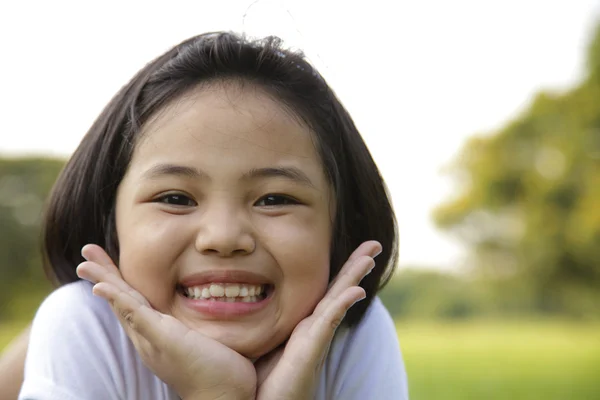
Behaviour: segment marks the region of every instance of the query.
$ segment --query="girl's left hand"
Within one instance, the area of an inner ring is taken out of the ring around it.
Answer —
[[[381,245],[374,240],[362,244],[353,253],[332,282],[326,295],[318,304],[312,314],[297,325],[287,343],[258,360],[255,364],[257,375],[257,400],[285,399],[290,400],[314,398],[314,393],[320,372],[337,328],[352,305],[365,297],[365,290],[357,285],[375,266],[374,257],[381,252]]]

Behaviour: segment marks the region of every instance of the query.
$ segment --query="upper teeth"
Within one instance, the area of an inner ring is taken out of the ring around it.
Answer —
[[[232,284],[212,283],[198,286],[187,287],[185,290],[189,297],[196,298],[202,298],[206,299],[214,297],[225,297],[230,298],[252,296],[260,296],[264,291],[263,285],[239,284]]]

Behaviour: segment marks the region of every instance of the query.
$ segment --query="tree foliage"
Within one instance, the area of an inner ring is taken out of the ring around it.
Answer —
[[[0,160],[0,318],[13,310],[16,302],[36,301],[50,289],[43,274],[40,249],[40,223],[45,201],[65,161],[45,158],[28,158],[14,159],[6,158]]]
[[[438,225],[461,238],[472,250],[475,269],[489,276],[527,280],[535,292],[541,309],[552,311],[563,309],[574,297],[591,295],[600,289],[600,24],[588,49],[588,71],[581,83],[562,94],[540,93],[524,113],[498,131],[488,135],[474,137],[468,141],[449,170],[460,188],[459,195],[439,206],[433,215]],[[591,303],[598,305],[597,300],[591,299]]]

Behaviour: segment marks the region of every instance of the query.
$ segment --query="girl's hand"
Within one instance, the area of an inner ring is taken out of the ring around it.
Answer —
[[[286,344],[258,360],[255,364],[258,377],[257,400],[289,400],[314,398],[314,393],[321,368],[327,356],[328,350],[337,328],[352,305],[365,297],[365,291],[357,285],[374,267],[375,263],[373,258],[381,252],[381,245],[373,240],[362,244],[353,253],[332,282],[326,295],[318,304],[312,314],[297,325]]]
[[[241,355],[218,342],[189,329],[177,319],[154,310],[143,296],[128,285],[122,278],[118,269],[103,249],[95,245],[87,245],[82,250],[82,254],[87,261],[79,265],[77,272],[78,276],[95,284],[93,293],[106,299],[146,365],[150,369],[162,380],[173,388],[184,399],[239,399],[254,398],[256,387],[256,372],[251,362]]]

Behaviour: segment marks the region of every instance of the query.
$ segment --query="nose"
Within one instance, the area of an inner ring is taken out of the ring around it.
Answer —
[[[251,224],[247,217],[243,212],[225,204],[220,204],[207,207],[201,218],[195,244],[196,250],[205,255],[217,255],[223,257],[228,257],[236,255],[249,254],[253,252],[255,248],[255,240],[251,231]]]

